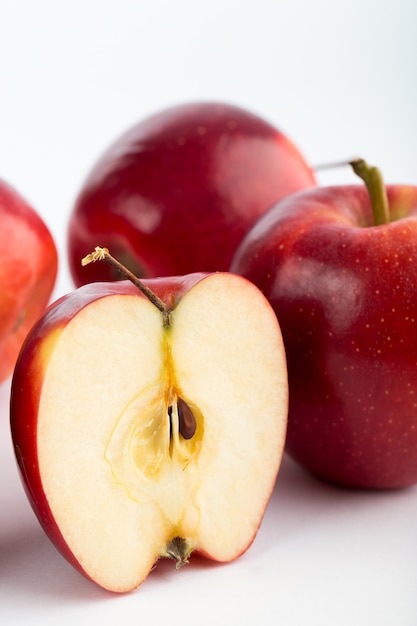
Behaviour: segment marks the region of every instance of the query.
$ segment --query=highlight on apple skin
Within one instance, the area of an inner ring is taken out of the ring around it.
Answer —
[[[237,250],[230,269],[254,282],[269,300],[280,322],[287,356],[290,395],[286,449],[302,466],[320,478],[347,487],[381,489],[405,487],[417,483],[417,186],[386,185],[378,175],[371,185],[378,202],[372,202],[364,185],[347,185],[303,191],[280,202],[258,221]],[[377,220],[374,204],[380,205]]]
[[[0,383],[11,375],[21,346],[30,328],[44,312],[51,296],[56,278],[58,261],[56,247],[49,229],[36,211],[14,188],[4,181],[0,179],[0,358]]]
[[[112,280],[117,277],[106,264],[95,264],[82,269],[79,260],[93,249],[98,240],[103,242],[121,262],[140,277],[180,275],[198,271],[226,271],[238,244],[260,215],[285,196],[316,184],[314,173],[299,150],[287,136],[264,119],[242,108],[230,104],[214,102],[193,102],[167,108],[140,121],[114,141],[97,161],[81,187],[70,216],[68,227],[68,255],[70,270],[76,286],[99,280]]]
[[[172,557],[179,567],[195,552],[224,563],[242,555],[254,541],[273,489],[284,449],[288,402],[287,369],[281,333],[274,312],[263,295],[247,280],[224,272],[143,281],[166,306],[165,315],[127,280],[83,286],[53,304],[29,334],[13,375],[11,399],[11,427],[16,456],[26,493],[43,528],[67,560],[85,576],[106,589],[117,592],[131,591],[142,583],[160,557]]]

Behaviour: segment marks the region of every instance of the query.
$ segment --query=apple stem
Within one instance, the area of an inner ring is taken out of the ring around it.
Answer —
[[[349,162],[353,170],[364,182],[370,197],[374,220],[374,225],[379,225],[386,224],[390,221],[389,216],[389,206],[386,188],[384,182],[381,171],[377,167],[369,165],[365,160],[358,158]]]
[[[355,173],[362,179],[366,186],[370,198],[373,215],[374,226],[390,223],[390,217],[389,206],[386,188],[383,179],[381,171],[376,166],[370,166],[363,158],[355,158],[348,161],[338,161],[316,165],[313,169],[317,171],[342,167],[343,166],[350,165]]]
[[[94,262],[104,260],[115,269],[123,276],[134,284],[163,315],[164,322],[164,326],[170,326],[170,312],[165,305],[163,301],[126,267],[110,254],[107,248],[96,246],[94,251],[84,257],[81,261],[82,267]]]

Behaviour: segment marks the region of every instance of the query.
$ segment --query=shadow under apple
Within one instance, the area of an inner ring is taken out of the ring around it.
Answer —
[[[63,558],[56,550],[36,521],[31,524],[21,525],[18,529],[2,535],[0,549],[0,588],[13,596],[24,598],[35,605],[44,603],[47,598],[49,604],[75,601],[79,602],[103,599],[108,595],[103,590],[79,575]]]
[[[297,536],[312,532],[318,527],[321,532],[326,526],[331,534],[341,533],[340,540],[346,539],[346,532],[350,530],[351,537],[359,531],[364,533],[368,527],[374,532],[370,520],[374,519],[377,526],[380,519],[392,516],[393,524],[398,516],[398,509],[413,501],[411,496],[417,494],[417,486],[393,490],[365,490],[341,487],[321,480],[306,471],[285,453],[273,493],[262,525],[256,541],[258,550],[271,549],[271,540],[278,545],[283,544]]]

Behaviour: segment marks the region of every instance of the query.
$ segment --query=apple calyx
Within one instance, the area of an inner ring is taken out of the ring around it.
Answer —
[[[81,261],[81,265],[85,266],[91,263],[104,260],[110,265],[119,273],[134,284],[162,314],[164,327],[170,326],[170,312],[161,299],[134,274],[114,257],[110,254],[108,249],[104,247],[96,246],[93,252],[85,256]]]
[[[178,570],[184,565],[189,564],[189,557],[191,553],[191,550],[187,543],[183,538],[179,537],[174,537],[168,544],[166,548],[166,553],[165,557],[173,559],[175,562],[175,569]]]
[[[375,226],[386,224],[390,221],[388,197],[381,171],[375,166],[371,166],[362,158],[350,160],[349,164],[355,173],[364,181],[370,198]]]

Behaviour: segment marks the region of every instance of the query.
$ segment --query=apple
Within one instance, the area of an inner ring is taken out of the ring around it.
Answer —
[[[405,487],[417,481],[417,186],[384,185],[379,170],[358,159],[351,164],[366,184],[325,187],[299,193],[279,203],[255,225],[238,249],[231,265],[231,270],[253,281],[270,301],[280,323],[287,355],[289,386],[289,411],[286,448],[289,454],[310,472],[325,480],[349,487],[383,489]]]
[[[71,212],[68,227],[68,254],[71,273],[76,286],[98,280],[112,280],[116,276],[106,264],[98,264],[82,270],[79,260],[101,240],[112,250],[114,255],[139,277],[181,275],[198,271],[224,271],[228,269],[235,248],[257,218],[282,197],[315,184],[314,174],[297,148],[285,135],[263,119],[241,108],[226,104],[209,102],[179,105],[161,111],[141,121],[124,133],[101,156],[82,185]]]
[[[57,271],[57,252],[51,233],[39,215],[15,189],[4,181],[0,179],[0,358],[0,382],[4,381],[12,372],[19,351],[26,335],[33,324],[44,312],[51,295],[55,283]]]
[[[140,585],[160,557],[172,557],[179,568],[195,551],[211,559],[226,562],[239,557],[253,542],[274,486],[284,447],[288,397],[286,362],[281,333],[274,312],[262,294],[247,280],[229,273],[193,274],[182,277],[97,283],[80,287],[51,306],[28,336],[15,369],[11,392],[11,428],[16,456],[27,495],[45,531],[64,556],[87,577],[104,588],[116,592],[130,591]],[[86,261],[104,258],[119,269],[118,262],[104,249],[97,249]]]

